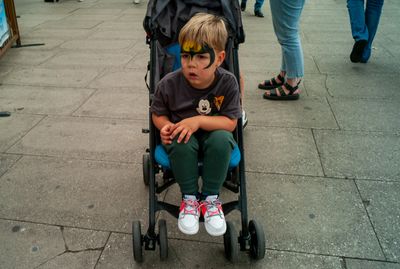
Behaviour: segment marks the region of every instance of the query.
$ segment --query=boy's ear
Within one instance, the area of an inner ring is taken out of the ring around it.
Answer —
[[[226,55],[225,51],[221,51],[217,53],[217,65],[220,66],[223,62],[225,58]]]

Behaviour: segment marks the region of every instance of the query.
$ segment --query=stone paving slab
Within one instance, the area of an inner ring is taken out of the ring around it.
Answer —
[[[386,0],[371,59],[368,64],[351,64],[348,57],[353,44],[345,1],[323,0],[307,1],[301,23],[301,37],[304,50],[306,71],[300,100],[291,104],[263,101],[257,85],[260,80],[270,78],[279,70],[281,52],[273,30],[268,1],[263,8],[265,19],[254,17],[251,0],[242,16],[247,40],[239,49],[240,68],[245,79],[245,106],[250,122],[245,132],[245,145],[249,208],[249,217],[259,219],[267,234],[267,252],[264,261],[252,264],[245,253],[241,253],[238,265],[229,264],[223,256],[222,238],[207,237],[203,227],[197,236],[182,236],[176,228],[176,219],[167,216],[170,256],[168,261],[160,263],[158,251],[146,253],[143,265],[133,263],[130,227],[133,219],[142,221],[142,233],[147,224],[148,189],[143,185],[141,156],[148,145],[148,136],[140,133],[141,128],[148,126],[147,112],[148,94],[144,81],[149,54],[142,25],[147,0],[133,6],[132,0],[86,0],[82,2],[67,0],[51,3],[41,1],[17,0],[16,4],[23,44],[45,42],[45,46],[22,48],[10,51],[0,61],[0,107],[6,105],[13,113],[10,118],[0,118],[0,223],[10,219],[47,223],[36,228],[47,239],[58,243],[60,232],[53,238],[47,231],[62,230],[64,251],[67,247],[77,251],[44,256],[41,268],[93,268],[98,261],[96,268],[197,268],[346,269],[398,269],[398,180],[398,130],[396,101],[400,96],[397,85],[400,59],[398,41],[400,30],[396,23],[400,7],[398,0]],[[32,257],[32,243],[28,240],[28,249],[10,254],[8,260],[35,261]],[[95,53],[102,55],[125,55],[130,61],[113,59],[101,62],[81,56]],[[159,198],[179,203],[179,191],[175,185]],[[238,212],[233,212],[227,217],[240,227]],[[220,193],[224,201],[235,195],[225,190]],[[47,69],[37,65],[46,59],[51,60]],[[11,241],[8,227],[0,236]],[[275,113],[284,120],[279,121],[270,115]],[[40,122],[43,117],[29,113],[50,115]],[[72,117],[54,116],[74,113]],[[346,180],[342,177],[352,177],[358,180]],[[53,60],[46,55],[57,55]],[[60,103],[63,97],[66,105]]]
[[[330,94],[326,86],[326,83],[328,75],[322,74],[307,74],[307,79],[303,81],[301,85],[303,85],[305,93],[309,96],[313,96],[324,97],[330,96]]]
[[[138,35],[141,34],[143,35],[143,40],[145,37],[144,31],[143,29],[137,30],[133,29],[127,30],[113,31],[115,30],[105,30],[101,29],[91,33],[88,37],[93,39],[112,40],[136,40]]]
[[[44,121],[10,149],[9,148],[8,153],[18,153],[39,155],[46,156],[63,156],[77,158],[118,162],[132,162],[141,163],[143,153],[148,144],[148,135],[141,133],[142,128],[147,127],[145,121],[140,121],[114,120],[97,118],[63,117],[48,117]]]
[[[277,175],[258,173],[248,173],[247,180],[248,189],[249,219],[255,218],[263,225],[267,240],[267,248],[300,252],[350,257],[378,259],[384,259],[378,242],[358,193],[357,189],[353,181],[324,178],[304,177],[299,177],[284,175]]]
[[[97,68],[106,67],[111,67],[122,66],[128,63],[133,56],[127,54],[107,53],[78,53],[73,51],[69,51],[55,56],[49,60],[45,62],[42,66],[48,68],[55,66],[60,66],[65,68],[65,66],[80,67],[93,67]]]
[[[113,233],[99,261],[97,268],[103,269],[104,268],[255,268],[278,269],[341,269],[339,258],[312,255],[308,255],[276,251],[272,250],[267,252],[264,260],[255,262],[250,260],[246,252],[239,252],[239,260],[237,264],[233,264],[227,261],[224,257],[224,251],[223,244],[218,244],[197,242],[169,239],[169,258],[165,261],[160,261],[159,256],[159,250],[144,252],[144,262],[139,264],[134,261],[132,255],[129,251],[132,247],[131,239],[130,235],[117,234]]]
[[[349,75],[372,74],[370,73],[378,74],[378,73],[383,75],[387,74],[400,73],[400,66],[396,63],[398,63],[398,59],[393,57],[377,58],[372,54],[371,62],[366,65],[356,64],[350,62],[349,56],[337,57],[339,56],[319,56],[317,55],[313,57],[320,72],[326,74],[326,73],[333,74],[345,74]],[[370,89],[374,89],[371,86]]]
[[[76,51],[77,50],[88,50],[93,51],[93,48],[96,48],[96,51],[101,50],[114,51],[118,50],[119,51],[130,48],[134,43],[135,42],[128,40],[122,40],[106,41],[102,41],[87,39],[79,39],[81,40],[76,40],[68,41],[64,43],[59,48],[72,50]]]
[[[316,98],[318,97],[311,98],[303,97],[295,103],[281,102],[272,102],[261,98],[256,100],[248,99],[245,102],[245,107],[248,119],[249,119],[249,125],[265,126],[284,127],[327,129],[338,129],[338,127],[333,114],[325,98]],[[260,96],[264,91],[259,91]]]
[[[340,131],[332,131],[314,130],[314,134],[325,175],[329,177],[345,177],[361,179],[400,180],[400,164],[398,161],[400,157],[400,136],[392,134]]]
[[[139,54],[141,53],[137,51],[136,52],[133,50],[134,54],[135,52],[135,56],[126,66],[126,68],[130,68],[139,70],[138,73],[141,77],[142,78],[138,81],[144,81],[144,79],[143,79],[147,71],[148,55],[148,53]],[[147,88],[142,84],[140,84],[141,87],[145,89]],[[138,85],[137,82],[136,85]]]
[[[106,232],[90,230],[86,230],[74,228],[63,228],[63,235],[65,243],[67,250],[72,251],[80,251],[89,250],[100,249],[104,247],[111,233]]]
[[[323,176],[322,168],[312,134],[310,130],[299,129],[291,128],[293,129],[269,127],[268,128],[247,126],[244,136],[246,162],[246,171],[266,172],[284,174],[310,175],[319,176]],[[283,163],[275,160],[285,160]]]
[[[117,15],[121,14],[124,9],[117,7],[119,8],[109,8],[111,7],[106,8],[102,8],[98,7],[98,8],[89,7],[87,8],[81,8],[77,10],[75,10],[72,16],[80,16],[84,17],[88,15],[101,15],[99,16],[106,15]]]
[[[53,158],[31,157],[24,157],[6,173],[2,177],[2,185],[0,189],[0,218],[16,219],[71,227],[109,231],[131,232],[131,224],[134,219],[141,220],[145,225],[147,222],[147,210],[148,206],[147,190],[144,186],[142,176],[142,169],[140,165]]]
[[[72,40],[70,39],[80,38],[84,38],[88,36],[89,34],[93,32],[93,30],[87,29],[47,29],[43,28],[41,29],[36,29],[31,32],[24,35],[24,37],[31,38],[47,38],[51,37],[55,39]]]
[[[42,269],[46,269],[61,268],[65,269],[88,268],[95,268],[98,258],[101,253],[100,249],[99,250],[91,251],[80,252],[76,253],[68,252],[56,257],[35,268]]]
[[[276,55],[278,56],[272,57],[267,59],[254,56],[255,57],[250,57],[242,58],[241,61],[242,68],[241,69],[244,74],[248,73],[257,72],[278,72],[281,66],[280,61],[281,63],[281,55]],[[305,68],[305,73],[319,73],[318,69],[312,57],[304,56]]]
[[[130,69],[110,71],[103,75],[95,79],[89,86],[93,88],[113,88],[117,85],[124,88],[132,88],[143,93],[148,92],[147,87],[143,85],[146,72],[145,66],[144,62],[139,64],[144,67],[141,69]]]
[[[380,99],[385,98],[389,99],[400,98],[400,93],[397,86],[392,83],[397,79],[397,75],[391,73],[379,75],[380,80],[378,80],[372,76],[359,76],[365,71],[364,66],[354,66],[353,73],[352,75],[345,74],[328,74],[326,81],[326,86],[330,94],[334,97],[372,98],[376,98]],[[383,90],[376,90],[378,89],[385,89]]]
[[[45,86],[68,87],[84,87],[88,85],[94,78],[98,76],[100,71],[93,69],[84,69],[82,68],[78,70],[77,69],[59,68],[36,68],[38,67],[27,68],[26,67],[14,71],[6,75],[3,79],[3,84],[29,85],[36,86]]]
[[[400,269],[400,264],[388,263],[376,261],[360,260],[350,259],[346,259],[346,268],[349,269]]]
[[[147,120],[149,117],[149,109],[148,111],[149,103],[149,95],[145,93],[137,93],[127,88],[118,88],[114,89],[100,89],[84,104],[73,114],[77,116],[88,116],[114,118],[135,119],[140,119]]]
[[[121,15],[117,14],[122,12],[122,8],[119,12],[114,14],[111,10],[109,14],[104,14],[108,12],[108,9],[96,9],[90,8],[87,10],[91,10],[95,11],[94,13],[90,14],[81,14],[77,11],[83,10],[81,9],[76,10],[73,14],[72,14],[63,20],[68,21],[80,20],[85,21],[99,21],[102,23],[108,21],[113,21],[118,19]]]
[[[64,241],[59,227],[37,224],[0,219],[0,239],[1,243],[0,252],[0,263],[3,268],[9,268],[28,269],[33,268],[62,253],[65,251]]]
[[[360,180],[356,181],[370,217],[387,259],[396,262],[400,262],[400,202],[398,197],[400,192],[400,184],[392,182],[385,182],[363,181]]]
[[[28,86],[10,85],[4,86],[0,86],[0,99],[2,99],[2,105],[0,105],[0,109],[3,110],[36,114],[46,114],[67,115],[73,112],[93,93],[94,89],[72,88],[38,87]]]
[[[95,27],[98,29],[107,30],[120,29],[118,30],[130,31],[133,29],[137,30],[138,31],[144,31],[143,26],[141,25],[132,25],[132,23],[120,21],[106,21]]]
[[[15,163],[22,157],[18,155],[16,155],[4,154],[0,154],[0,177]],[[0,181],[1,183],[1,178]]]
[[[55,39],[50,38],[52,37],[29,37],[29,38],[24,35],[21,41],[22,45],[39,44],[43,44],[45,45],[35,46],[29,46],[22,48],[26,51],[34,51],[38,50],[49,51],[54,49],[58,47],[63,43],[66,41],[64,40],[55,38]]]
[[[347,130],[380,131],[387,132],[400,132],[399,108],[398,100],[394,99],[371,99],[349,98],[332,98],[329,102],[331,106],[341,130]]]
[[[0,152],[4,152],[10,147],[14,144],[20,139],[34,126],[43,118],[43,116],[33,115],[20,115],[12,113],[10,117],[4,117],[0,118]]]
[[[380,246],[361,201],[356,187],[352,181],[320,178],[285,176],[248,172],[247,176],[248,212],[249,219],[255,219],[263,228],[266,235],[268,253],[269,249],[328,255],[365,258],[370,257],[377,259],[384,259]],[[191,241],[222,244],[222,237],[209,237],[202,224],[198,234],[191,236],[184,235],[177,229],[177,220],[163,210],[159,217],[166,220],[169,238]],[[175,185],[168,192],[165,199],[169,203],[179,205],[179,188]],[[227,216],[227,220],[232,221],[235,225],[237,231],[241,231],[240,214],[235,210]],[[220,193],[223,202],[237,200],[237,196],[225,189]],[[148,228],[142,224],[142,230]]]
[[[18,65],[31,66],[29,65],[35,66],[39,65],[54,56],[54,52],[46,51],[32,51],[21,49],[12,49],[5,55],[4,60],[7,61],[7,64]]]
[[[101,21],[103,20],[93,20],[88,18],[84,20],[80,18],[72,18],[70,19],[65,19],[61,20],[56,23],[52,21],[45,22],[36,27],[38,29],[69,29],[67,30],[76,29],[91,29],[103,22]]]

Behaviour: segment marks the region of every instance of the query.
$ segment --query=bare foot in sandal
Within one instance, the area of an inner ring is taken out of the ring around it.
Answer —
[[[265,99],[274,100],[297,100],[299,97],[300,91],[299,87],[298,87],[301,81],[301,79],[288,79],[282,86],[278,87],[275,89],[268,90],[263,94],[263,98]]]
[[[283,85],[285,81],[285,72],[281,71],[276,77],[269,79],[271,80],[266,80],[258,85],[258,88],[263,90],[267,90],[274,89],[278,87]]]

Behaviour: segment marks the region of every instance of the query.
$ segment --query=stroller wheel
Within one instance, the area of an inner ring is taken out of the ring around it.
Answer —
[[[249,223],[249,227],[248,227],[251,239],[250,246],[250,254],[253,259],[258,260],[263,259],[265,255],[265,237],[263,229],[255,220],[251,220]]]
[[[162,261],[167,259],[168,257],[168,247],[167,228],[166,222],[164,219],[160,219],[158,222],[159,234],[159,242],[160,254],[160,258]]]
[[[234,226],[232,222],[228,221],[226,223],[227,227],[226,232],[223,237],[224,239],[224,244],[225,256],[229,261],[233,263],[237,261],[238,257],[238,251],[239,253],[238,246],[238,235]]]
[[[141,226],[140,221],[133,221],[132,228],[132,234],[133,250],[134,260],[137,262],[142,262],[143,260],[142,247],[142,243]]]
[[[149,185],[150,177],[150,158],[149,154],[143,154],[142,162],[143,166],[143,180],[145,185],[147,186]]]

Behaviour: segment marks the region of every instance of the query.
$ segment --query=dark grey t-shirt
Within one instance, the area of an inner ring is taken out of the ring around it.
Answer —
[[[150,111],[159,116],[164,115],[168,117],[172,123],[176,123],[186,118],[201,115],[222,115],[232,119],[236,119],[241,117],[240,97],[239,87],[236,79],[233,74],[222,68],[217,68],[216,73],[216,78],[212,85],[206,89],[197,89],[192,87],[184,77],[180,69],[174,72],[168,74],[158,83],[151,106]]]

